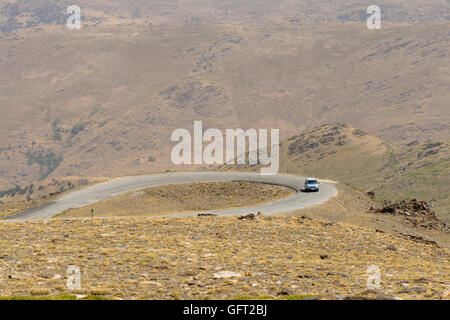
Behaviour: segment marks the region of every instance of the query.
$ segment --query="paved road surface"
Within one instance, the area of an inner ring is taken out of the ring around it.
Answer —
[[[201,182],[220,182],[243,181],[272,184],[292,188],[298,191],[293,195],[287,198],[263,205],[259,206],[207,212],[219,215],[242,215],[259,212],[266,214],[282,213],[304,208],[322,203],[326,201],[338,193],[334,185],[321,182],[319,193],[307,193],[301,192],[304,182],[304,178],[288,175],[261,175],[257,173],[195,172],[189,173],[173,173],[138,176],[119,178],[109,181],[91,186],[81,190],[72,192],[60,198],[33,209],[27,211],[8,218],[7,220],[20,221],[28,219],[48,219],[62,212],[71,208],[78,208],[131,191],[138,190],[144,188],[170,184],[177,184]],[[174,217],[194,216],[199,213],[187,213],[183,214],[170,215]]]

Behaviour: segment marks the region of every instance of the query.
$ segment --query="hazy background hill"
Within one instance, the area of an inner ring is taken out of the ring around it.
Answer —
[[[366,171],[365,159],[360,159],[358,175],[343,169],[346,161],[357,154],[360,146],[347,153],[341,148],[324,145],[324,152],[336,152],[333,158],[325,157],[315,164],[295,153],[289,153],[282,166],[341,179],[362,188],[372,188],[385,197],[421,196],[443,202],[441,193],[424,195],[435,184],[448,184],[448,141],[450,130],[449,93],[450,1],[377,1],[382,10],[383,30],[369,31],[365,26],[366,10],[371,1],[134,1],[77,1],[83,11],[84,24],[82,30],[70,31],[64,26],[67,16],[65,10],[71,1],[18,1],[0,1],[0,190],[55,177],[114,176],[162,171],[173,168],[170,161],[170,133],[179,127],[192,130],[193,120],[203,120],[205,128],[280,128],[282,137],[286,139],[328,123],[346,123],[373,136],[368,157],[381,165],[376,171]],[[409,161],[433,143],[442,143],[438,153]],[[416,180],[429,181],[407,189],[414,173]],[[431,157],[433,166],[423,165]],[[436,171],[445,173],[435,179]],[[389,160],[390,149],[396,156]]]
[[[66,19],[60,15],[69,5],[76,4],[85,10],[85,21],[95,24],[115,24],[123,22],[162,24],[171,23],[179,24],[192,23],[252,23],[270,20],[294,23],[306,21],[321,22],[331,22],[366,21],[366,8],[374,3],[369,0],[342,0],[338,1],[330,0],[280,0],[276,1],[268,0],[98,0],[80,0],[75,2],[67,0],[1,0],[0,5],[0,29],[5,32],[10,32],[20,28],[25,28],[53,24],[64,24]],[[419,23],[440,22],[450,20],[450,5],[448,0],[379,0],[376,4],[382,8],[384,20],[388,22],[403,23]]]

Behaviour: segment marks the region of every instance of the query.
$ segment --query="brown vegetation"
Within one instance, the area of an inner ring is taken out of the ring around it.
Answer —
[[[233,217],[164,218],[137,218],[65,220],[53,220],[46,222],[0,223],[0,291],[3,296],[69,293],[66,287],[68,266],[75,265],[81,269],[82,288],[71,293],[100,295],[112,298],[141,299],[217,299],[247,296],[263,296],[275,298],[290,296],[354,296],[414,299],[439,299],[450,284],[449,253],[446,249],[361,227],[297,217],[262,217],[250,220]],[[381,272],[381,287],[376,290],[367,290],[367,267],[377,265]]]
[[[109,216],[160,215],[187,212],[199,212],[204,211],[245,207],[271,202],[290,196],[295,191],[283,187],[243,182],[218,182],[216,183],[200,183],[168,185],[149,188],[137,191],[131,192],[84,207],[68,210],[58,216],[61,217],[90,217],[92,208],[96,217],[103,216]]]

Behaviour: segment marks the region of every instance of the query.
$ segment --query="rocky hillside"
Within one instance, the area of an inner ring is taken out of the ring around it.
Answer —
[[[414,141],[403,145],[389,143],[366,132],[346,124],[329,124],[320,126],[283,140],[280,144],[280,171],[301,176],[313,176],[324,179],[331,179],[368,193],[377,200],[398,201],[415,199],[426,201],[443,221],[450,223],[450,198],[448,192],[448,186],[450,182],[450,140],[424,142]],[[221,170],[244,170],[257,171],[261,169],[259,165],[224,165],[217,168]]]
[[[344,124],[328,125],[319,127],[288,139],[283,143],[281,155],[286,157],[281,162],[287,172],[318,176],[337,180],[343,183],[348,183],[365,191],[374,191],[377,199],[397,201],[415,198],[428,201],[441,219],[449,222],[450,200],[447,187],[450,181],[450,151],[449,140],[432,142],[430,141],[421,143],[416,141],[403,145],[396,145],[385,142],[363,131]]]
[[[288,138],[298,132],[331,122],[345,122],[393,143],[448,139],[450,121],[447,106],[449,86],[448,54],[449,50],[449,22],[432,19],[433,23],[410,25],[387,24],[379,33],[369,32],[363,23],[322,22],[314,21],[316,14],[322,17],[328,1],[315,2],[318,7],[310,13],[312,20],[302,20],[301,9],[299,18],[263,20],[255,18],[256,22],[219,24],[195,23],[180,24],[151,23],[152,18],[125,12],[130,1],[120,10],[116,8],[119,2],[99,1],[85,3],[88,24],[81,30],[73,32],[61,25],[57,13],[64,15],[63,2],[37,2],[44,7],[18,0],[2,3],[3,17],[11,28],[0,35],[0,106],[2,113],[0,120],[0,190],[33,183],[40,179],[70,176],[113,176],[170,170],[171,131],[180,128],[192,129],[193,120],[203,120],[205,127],[221,128],[280,128],[282,137]],[[170,22],[174,5],[165,3],[152,7],[153,17],[164,16]],[[265,1],[257,6],[264,12],[283,8],[292,13],[290,2],[283,5]],[[333,5],[332,9],[348,8],[340,13],[352,20],[360,5]],[[445,5],[426,3],[419,10],[438,12],[445,17]],[[92,16],[105,18],[109,23],[91,23]],[[224,6],[231,18],[235,3]],[[419,7],[424,1],[416,1],[407,5]]]

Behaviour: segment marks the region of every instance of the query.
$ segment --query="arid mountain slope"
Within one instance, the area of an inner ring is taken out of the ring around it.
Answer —
[[[317,0],[313,1],[301,0],[296,1],[284,0],[273,1],[269,0],[156,0],[149,1],[141,0],[79,0],[75,3],[82,8],[85,22],[94,25],[129,23],[145,24],[190,23],[254,23],[264,21],[282,21],[291,23],[312,22],[344,22],[355,21],[360,22],[365,20],[367,7],[374,4],[371,0]],[[49,25],[57,25],[65,23],[64,14],[68,6],[73,5],[74,1],[64,0],[42,0],[38,1],[16,0],[1,0],[0,5],[0,30],[6,33],[19,29]],[[389,22],[413,24],[448,21],[450,17],[450,5],[448,1],[442,0],[379,0],[375,3],[381,8],[383,20]]]
[[[428,201],[434,205],[434,209],[442,220],[449,222],[450,202],[449,192],[450,172],[450,141],[428,142],[421,143],[417,141],[404,145],[396,145],[387,143],[358,129],[345,125],[325,125],[303,133],[288,139],[282,145],[281,150],[283,170],[292,173],[297,173],[320,176],[335,179],[366,191],[374,191],[378,199],[397,201],[415,198]]]
[[[280,171],[301,176],[313,176],[324,179],[336,180],[355,189],[366,192],[375,192],[377,200],[399,201],[416,198],[430,203],[440,219],[448,223],[450,222],[450,199],[449,195],[450,175],[450,140],[421,142],[415,141],[402,145],[389,143],[364,131],[345,124],[328,124],[311,129],[281,141],[280,154]],[[219,166],[219,170],[241,170],[260,171],[260,165],[226,165]]]
[[[0,185],[4,188],[49,177],[119,175],[159,171],[170,167],[170,133],[177,128],[192,128],[193,120],[204,120],[204,126],[220,128],[251,127],[280,128],[283,137],[288,137],[304,129],[331,122],[345,122],[390,141],[403,142],[446,139],[449,135],[448,91],[450,82],[448,60],[450,22],[426,25],[387,27],[379,32],[369,32],[362,24],[318,24],[264,23],[248,25],[207,25],[201,24],[150,26],[125,25],[86,27],[79,31],[70,31],[63,26],[19,29],[0,40],[0,103],[2,114],[0,121]]]

